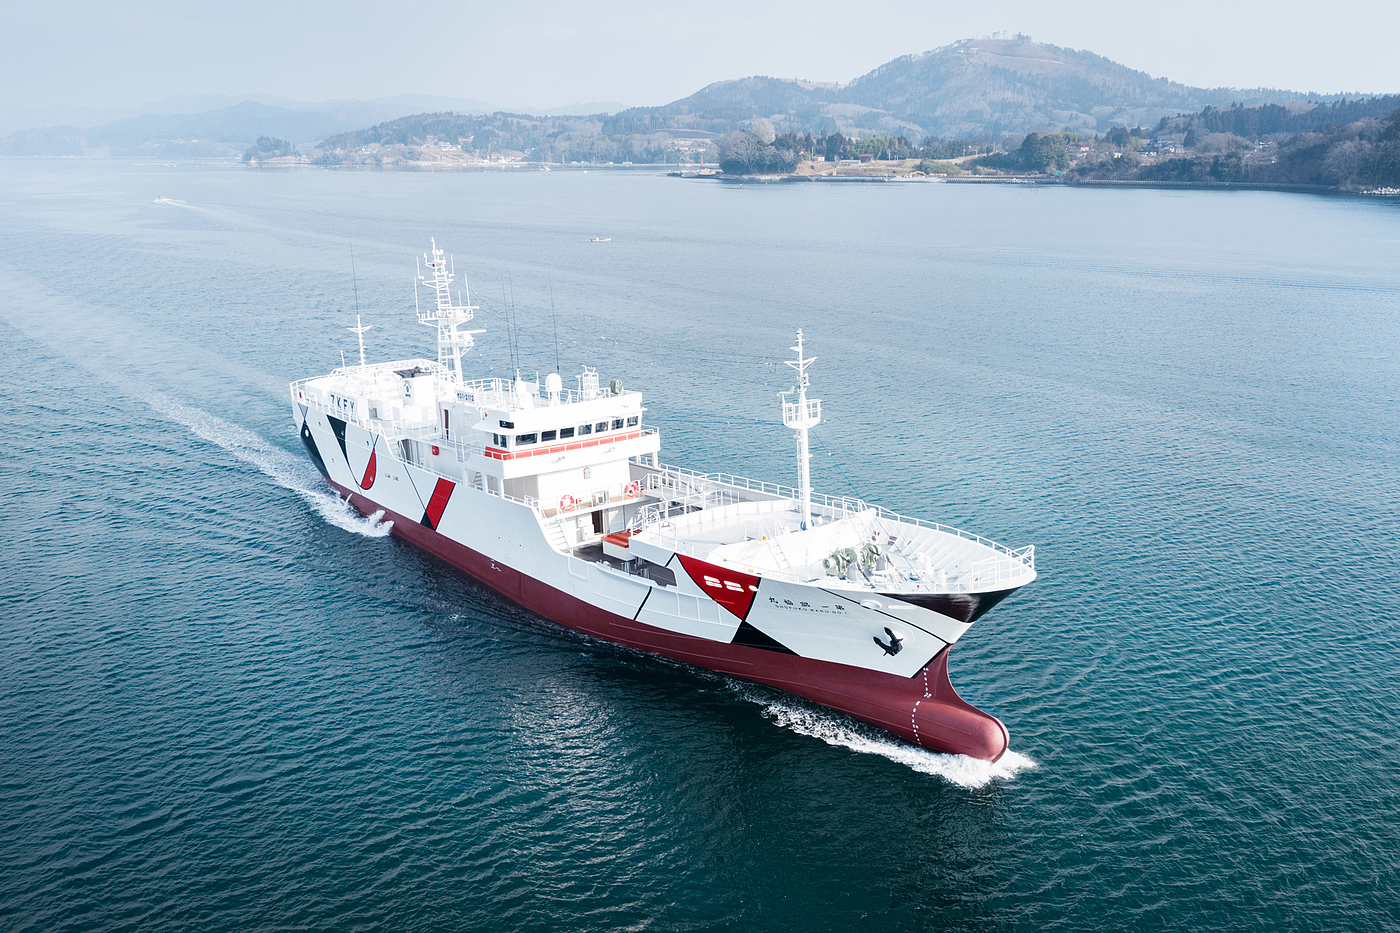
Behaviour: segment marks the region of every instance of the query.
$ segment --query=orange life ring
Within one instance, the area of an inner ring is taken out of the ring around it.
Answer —
[[[623,495],[627,498],[636,498],[640,496],[641,490],[639,482],[632,481],[626,484]]]
[[[565,513],[572,512],[576,505],[576,500],[572,495],[566,494],[560,498],[559,507],[560,511]]]

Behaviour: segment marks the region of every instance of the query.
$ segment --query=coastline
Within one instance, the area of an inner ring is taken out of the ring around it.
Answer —
[[[434,162],[379,165],[360,163],[325,165],[299,160],[271,160],[247,163],[235,159],[213,158],[167,159],[149,157],[2,156],[0,163],[97,162],[147,167],[189,167],[246,169],[280,172],[300,170],[356,172],[581,172],[596,171],[665,175],[673,178],[714,180],[727,184],[908,184],[1029,185],[1092,188],[1129,188],[1230,191],[1269,191],[1347,197],[1400,199],[1400,188],[1345,190],[1334,186],[1278,183],[1100,179],[1083,179],[1032,174],[929,176],[890,173],[880,174],[793,173],[766,175],[727,175],[712,166],[677,169],[674,163],[579,163],[562,165],[536,162]]]

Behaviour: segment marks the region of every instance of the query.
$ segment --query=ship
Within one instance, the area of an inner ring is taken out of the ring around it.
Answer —
[[[462,363],[483,330],[470,328],[477,311],[463,282],[454,293],[455,265],[432,240],[415,277],[415,314],[437,333],[437,357],[365,363],[364,326],[356,317],[361,361],[289,385],[293,420],[310,459],[331,486],[359,513],[393,523],[391,531],[535,614],[587,635],[790,693],[864,721],[925,749],[995,761],[1007,751],[1010,735],[1001,720],[961,699],[948,676],[951,648],[981,616],[1036,576],[1034,544],[1013,549],[957,528],[902,515],[855,497],[822,495],[811,490],[809,432],[823,420],[821,400],[810,396],[812,364],[799,329],[792,351],[793,389],[780,395],[782,423],[793,431],[797,449],[796,487],[662,463],[659,431],[646,419],[642,393],[585,366],[566,388],[562,376],[468,378]]]

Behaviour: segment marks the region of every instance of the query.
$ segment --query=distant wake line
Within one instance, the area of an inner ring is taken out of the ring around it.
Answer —
[[[741,698],[761,706],[763,714],[781,727],[860,753],[874,754],[903,765],[917,772],[937,776],[963,788],[980,788],[998,779],[1008,780],[1038,765],[1029,757],[1009,750],[995,763],[963,756],[937,753],[889,738],[873,735],[854,727],[835,714],[788,704],[767,695],[761,695],[748,684],[731,680],[730,685]]]
[[[327,522],[348,531],[370,537],[383,537],[389,534],[394,523],[382,521],[383,510],[361,517],[347,502],[328,492],[310,464],[275,447],[254,433],[197,409],[186,406],[158,394],[148,396],[147,402],[163,415],[184,426],[201,438],[217,445],[241,460],[254,466],[282,486],[296,493]]]

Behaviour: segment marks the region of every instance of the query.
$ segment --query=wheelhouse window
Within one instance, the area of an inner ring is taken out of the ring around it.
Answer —
[[[623,419],[617,419],[612,422],[612,430],[619,430],[623,428]]]
[[[541,433],[541,441],[544,442],[554,441],[557,436],[557,432],[554,430],[549,430]]]
[[[585,424],[578,427],[578,436],[585,436],[593,433],[593,426],[590,424]]]
[[[561,440],[566,439],[573,438],[576,430],[572,427],[559,429],[559,437]]]
[[[492,445],[501,448],[507,447],[507,436],[493,433],[492,436]]]
[[[515,435],[515,444],[518,445],[533,444],[537,443],[537,434],[534,433]]]
[[[639,416],[632,416],[627,419],[627,427],[634,427],[638,426],[639,420]]]

